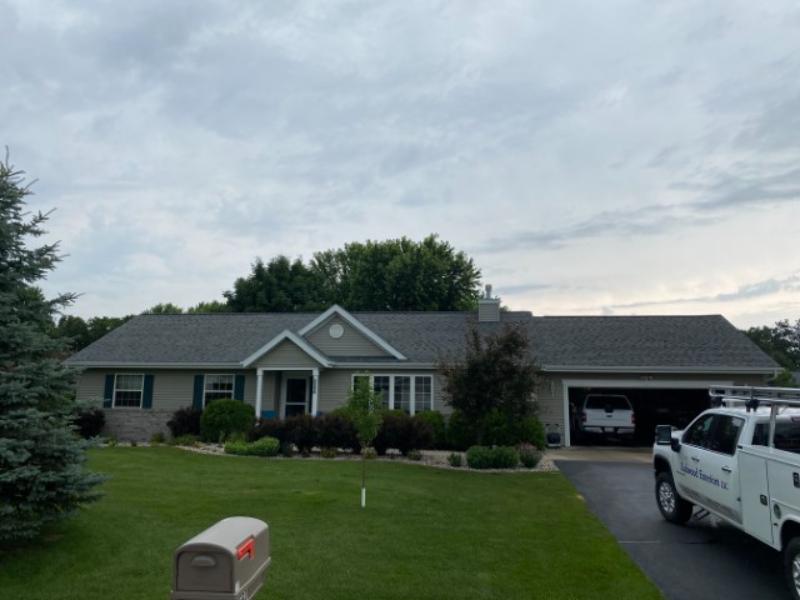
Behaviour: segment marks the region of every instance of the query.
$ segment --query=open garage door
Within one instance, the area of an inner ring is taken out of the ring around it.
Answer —
[[[674,389],[665,386],[664,388],[586,387],[570,386],[568,389],[570,432],[571,445],[629,445],[652,446],[655,426],[661,424],[669,424],[682,429],[696,416],[711,405],[707,387]],[[609,410],[614,410],[612,406],[625,407],[625,403],[619,400],[620,396],[626,397],[632,408],[635,422],[633,433],[616,434],[610,427],[606,433],[587,433],[581,419],[587,404],[597,403],[596,399],[606,397],[616,399],[605,403]]]

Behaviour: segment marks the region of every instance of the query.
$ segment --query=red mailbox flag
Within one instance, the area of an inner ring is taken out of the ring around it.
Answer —
[[[255,558],[255,552],[254,537],[251,536],[240,544],[236,549],[237,555],[237,560],[243,560],[246,556],[251,560]]]

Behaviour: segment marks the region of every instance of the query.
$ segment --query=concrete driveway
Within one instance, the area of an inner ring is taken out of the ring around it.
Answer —
[[[628,461],[622,459],[597,461],[576,459],[570,460],[556,459],[557,466],[584,497],[589,507],[617,538],[624,549],[670,600],[705,600],[721,598],[728,600],[786,600],[790,595],[784,583],[780,554],[740,532],[709,517],[698,522],[693,520],[686,526],[673,525],[663,520],[655,503],[652,468],[637,455]]]

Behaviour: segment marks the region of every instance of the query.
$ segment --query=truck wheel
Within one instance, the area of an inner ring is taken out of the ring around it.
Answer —
[[[691,518],[693,505],[680,497],[675,487],[671,474],[667,472],[661,472],[656,479],[655,492],[657,504],[662,515],[667,521],[678,524],[684,524]]]
[[[786,579],[792,596],[795,600],[800,600],[800,537],[795,537],[784,547],[784,567]]]

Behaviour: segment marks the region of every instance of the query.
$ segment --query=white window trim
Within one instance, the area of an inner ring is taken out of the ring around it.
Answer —
[[[224,376],[231,377],[232,379],[231,399],[234,398],[236,382],[236,375],[233,373],[208,373],[204,374],[203,385],[203,408],[205,408],[207,404],[206,400],[206,396],[209,391],[206,387],[207,379],[210,376]],[[213,391],[212,389],[212,393],[219,393],[219,391]]]
[[[431,406],[430,411],[435,411],[435,396],[434,392],[435,380],[434,374],[430,373],[390,373],[372,372],[368,373],[353,373],[351,376],[351,389],[355,389],[355,377],[368,377],[370,388],[374,390],[374,377],[389,377],[389,410],[394,410],[395,383],[394,381],[395,377],[410,377],[410,395],[409,414],[413,417],[416,413],[416,394],[415,385],[417,377],[426,377],[430,378],[431,384]]]
[[[112,395],[112,408],[119,409],[142,409],[143,405],[145,381],[145,373],[114,373],[114,383]],[[117,406],[116,401],[116,391],[127,392],[132,392],[137,391],[140,393],[139,406]],[[120,376],[137,376],[141,377],[141,388],[138,390],[117,388],[117,378]]]

